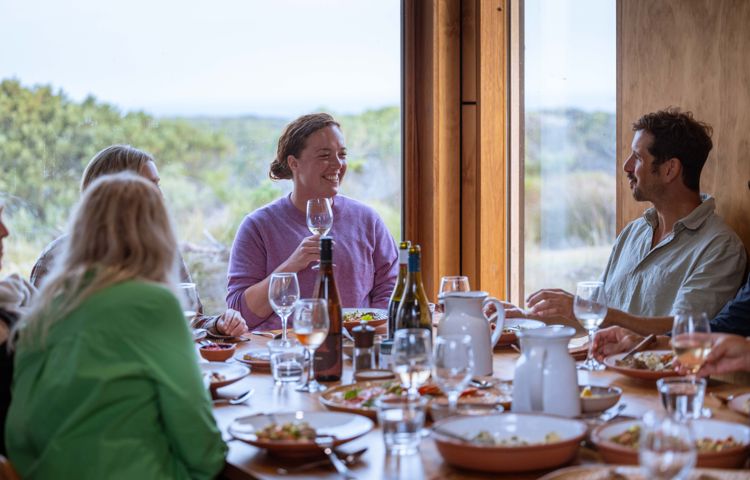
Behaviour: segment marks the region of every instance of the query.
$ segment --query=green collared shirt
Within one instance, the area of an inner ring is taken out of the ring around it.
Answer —
[[[671,232],[655,246],[651,247],[654,231],[659,224],[655,208],[647,209],[643,216],[627,225],[618,237],[609,259],[603,278],[609,306],[637,316],[669,316],[681,309],[691,309],[706,312],[710,319],[734,296],[742,281],[746,263],[746,255],[743,244],[738,237],[715,212],[715,199],[703,193],[702,203],[688,215],[675,223]]]

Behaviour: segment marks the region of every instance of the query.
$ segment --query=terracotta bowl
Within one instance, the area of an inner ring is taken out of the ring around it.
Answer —
[[[446,462],[457,467],[494,473],[530,471],[554,468],[572,461],[587,430],[586,424],[578,420],[546,415],[509,413],[481,416],[455,416],[437,422],[433,428],[433,435],[439,451]],[[486,431],[500,438],[508,438],[515,435],[531,444],[524,446],[485,446],[460,440],[454,436],[471,439],[481,431]],[[555,432],[560,439],[543,444],[545,435]]]
[[[719,452],[707,452],[699,453],[697,459],[697,467],[712,468],[741,468],[750,454],[750,427],[741,424],[711,419],[699,419],[692,421],[693,429],[696,439],[707,438],[723,439],[731,436],[737,441],[743,443],[738,446],[725,449]],[[639,461],[637,449],[618,444],[610,439],[634,425],[640,424],[640,420],[625,420],[601,425],[593,430],[591,436],[593,442],[607,463],[616,464],[637,465]]]
[[[209,361],[216,362],[226,361],[228,359],[233,355],[236,349],[235,344],[217,343],[210,343],[200,347],[200,353],[202,357]]]
[[[582,413],[597,413],[602,412],[615,405],[619,400],[622,394],[622,390],[617,387],[597,386],[589,385],[590,396],[581,396],[581,405]],[[579,394],[587,387],[585,386],[579,386]]]

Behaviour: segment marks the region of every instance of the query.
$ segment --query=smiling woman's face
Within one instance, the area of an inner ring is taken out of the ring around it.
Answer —
[[[4,206],[0,205],[0,268],[2,268],[3,246],[3,239],[8,236],[9,236],[9,232],[6,226],[3,221],[2,216]]]
[[[293,174],[295,192],[304,200],[315,198],[330,198],[337,194],[339,186],[346,172],[346,148],[343,134],[337,126],[331,125],[314,132],[305,140],[305,147],[298,158],[290,154],[288,162]]]

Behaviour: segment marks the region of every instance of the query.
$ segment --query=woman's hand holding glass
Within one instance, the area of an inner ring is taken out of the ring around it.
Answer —
[[[282,341],[287,342],[287,324],[288,318],[293,311],[295,302],[299,299],[300,294],[298,281],[296,273],[282,272],[284,273],[272,273],[270,281],[268,294],[269,302],[275,313],[281,318],[282,324]]]

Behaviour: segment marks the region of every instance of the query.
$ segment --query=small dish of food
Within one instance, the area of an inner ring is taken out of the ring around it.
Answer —
[[[342,308],[343,320],[343,325],[349,332],[358,325],[364,323],[375,328],[377,333],[387,333],[387,328],[388,314],[386,309],[368,308]]]
[[[337,412],[308,412],[299,411],[286,413],[260,414],[237,418],[230,424],[228,431],[234,438],[255,446],[266,449],[269,453],[286,457],[302,457],[322,455],[322,451],[314,441],[319,436],[333,436],[335,446],[351,441],[368,433],[374,426],[373,421],[363,416]]]
[[[630,377],[648,380],[656,380],[661,378],[680,375],[673,368],[674,353],[669,350],[650,350],[636,353],[626,360],[622,360],[626,354],[622,353],[608,356],[603,360],[606,367]]]
[[[236,349],[235,344],[219,343],[210,342],[203,345],[199,348],[200,355],[208,361],[219,362],[225,361],[232,357]]]
[[[698,451],[697,467],[730,468],[741,468],[744,464],[750,451],[750,427],[741,424],[711,419],[699,419],[691,421]],[[607,463],[634,465],[638,464],[638,448],[642,422],[638,420],[624,420],[619,422],[605,423],[593,429],[591,439]]]
[[[439,452],[448,464],[473,470],[497,473],[520,472],[554,468],[572,461],[576,454],[580,442],[586,434],[587,426],[582,421],[547,415],[506,413],[497,415],[473,416],[454,416],[436,422],[433,428],[433,435]]]
[[[581,409],[583,414],[592,413],[599,413],[604,411],[617,404],[622,394],[622,390],[616,387],[585,385],[587,386],[579,386],[579,393],[581,401]]]

